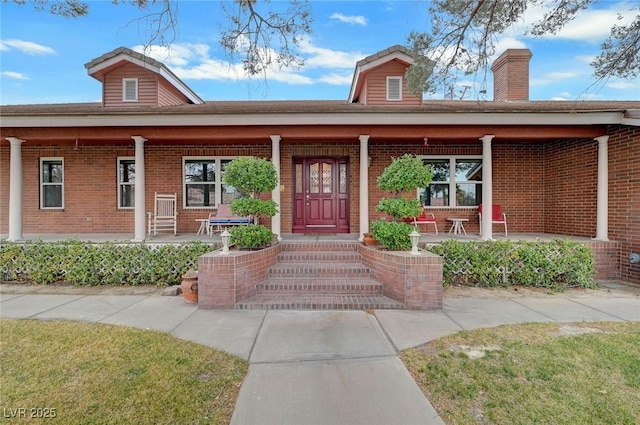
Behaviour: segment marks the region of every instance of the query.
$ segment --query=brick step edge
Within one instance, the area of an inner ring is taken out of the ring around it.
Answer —
[[[318,251],[343,252],[357,251],[357,247],[361,243],[357,241],[324,241],[320,242],[316,241],[315,242],[311,241],[307,242],[285,241],[287,242],[280,242],[283,251],[312,252]]]
[[[359,277],[369,277],[370,273],[370,269],[359,263],[277,263],[269,268],[269,275],[281,277],[318,277],[321,275],[328,277]]]
[[[253,309],[260,310],[364,310],[387,309],[405,309],[404,304],[383,296],[328,295],[287,296],[283,295],[256,295],[256,296],[236,304],[236,309],[247,310]]]
[[[382,284],[373,280],[364,278],[343,280],[334,278],[330,279],[298,278],[279,278],[277,279],[269,279],[262,283],[256,286],[258,294],[305,295],[327,294],[342,295],[350,294],[355,295],[382,295],[383,288]]]
[[[307,263],[318,262],[358,263],[362,263],[362,256],[358,252],[352,251],[338,251],[334,252],[324,251],[299,252],[293,251],[283,251],[278,254],[277,259],[278,263],[303,262]]]

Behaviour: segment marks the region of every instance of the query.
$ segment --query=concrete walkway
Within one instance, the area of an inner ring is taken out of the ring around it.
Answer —
[[[1,293],[0,316],[6,318],[62,319],[122,325],[168,332],[180,338],[224,350],[251,362],[249,372],[243,384],[231,424],[285,425],[338,424],[444,424],[399,359],[397,352],[461,330],[527,322],[634,321],[640,321],[640,295],[594,291],[575,295],[502,298],[445,298],[443,311],[412,311],[382,310],[371,314],[361,311],[233,311],[201,310],[177,297],[153,295],[57,295],[25,293]]]

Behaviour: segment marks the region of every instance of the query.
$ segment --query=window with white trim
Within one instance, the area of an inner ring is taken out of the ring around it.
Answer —
[[[138,102],[138,78],[123,78],[123,102]]]
[[[468,207],[480,205],[482,198],[482,157],[470,156],[457,156],[455,157],[423,157],[424,164],[431,166],[434,176],[428,188],[419,188],[417,195],[423,205],[429,207]]]
[[[225,168],[234,158],[228,157],[183,157],[183,185],[184,192],[183,196],[185,208],[214,208],[219,204],[229,204],[234,200],[243,196],[235,188],[222,182],[222,178]]]
[[[386,76],[386,101],[402,101],[402,76]]]
[[[64,162],[63,158],[40,158],[40,201],[41,209],[64,209]]]
[[[135,207],[135,157],[117,157],[118,165],[118,208],[122,209],[133,208]]]

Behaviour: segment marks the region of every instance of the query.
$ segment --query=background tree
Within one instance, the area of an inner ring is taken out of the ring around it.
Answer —
[[[305,61],[298,52],[298,48],[304,36],[310,34],[313,19],[311,14],[309,0],[293,0],[272,2],[268,0],[228,0],[219,2],[227,20],[227,26],[222,28],[220,43],[229,56],[242,62],[244,70],[250,75],[262,74],[272,65],[283,67],[301,67]],[[150,46],[156,44],[168,47],[174,41],[178,24],[178,8],[179,4],[177,0],[112,0],[113,5],[131,5],[145,11],[143,15],[131,21],[142,26],[146,35],[145,45]],[[1,0],[5,2],[12,1],[18,5],[32,5],[36,10],[71,18],[78,18],[90,14],[90,2],[85,0]]]
[[[498,36],[522,22],[525,12],[535,7],[544,7],[548,10],[539,21],[533,23],[525,33],[535,36],[555,34],[574,18],[577,13],[596,4],[600,0],[432,0],[429,10],[432,25],[430,32],[410,32],[408,43],[417,62],[406,72],[409,89],[414,93],[433,92],[438,88],[452,86],[458,76],[482,73],[485,82],[490,58],[494,55]],[[612,26],[610,35],[601,46],[601,53],[591,62],[596,80],[594,84],[609,77],[630,78],[638,77],[640,70],[640,6],[640,1],[630,2],[629,16],[636,16],[629,24]],[[619,21],[624,17],[618,16]]]
[[[408,70],[407,79],[411,92],[433,92],[437,88],[451,86],[459,75],[482,74],[482,80],[486,81],[488,62],[494,53],[498,36],[522,22],[526,11],[543,6],[547,11],[542,18],[528,27],[526,34],[537,36],[555,34],[574,18],[579,11],[592,7],[602,0],[430,0],[429,13],[432,25],[430,31],[412,32],[408,35],[408,45],[413,50],[416,63]],[[311,33],[312,16],[309,0],[270,1],[266,0],[227,0],[220,3],[228,21],[227,27],[222,29],[220,43],[230,57],[240,59],[246,72],[251,75],[263,73],[272,65],[297,68],[305,63],[298,50],[303,37]],[[630,80],[640,74],[640,1],[630,0],[627,17],[633,17],[630,22],[612,26],[610,36],[601,44],[601,52],[591,63],[594,70],[595,84],[612,76]],[[141,21],[146,27],[147,46],[156,43],[167,46],[173,41],[178,20],[178,0],[111,0],[115,4],[132,5],[149,13],[131,22]],[[90,1],[82,0],[4,0],[22,5],[29,4],[40,10],[63,16],[76,18],[89,14]]]

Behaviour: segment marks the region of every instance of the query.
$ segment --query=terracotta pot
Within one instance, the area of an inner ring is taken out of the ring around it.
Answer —
[[[198,275],[197,271],[189,270],[182,278],[181,287],[184,300],[188,303],[198,303]]]
[[[368,246],[374,246],[378,244],[377,240],[369,233],[365,233],[363,236],[363,243]]]

